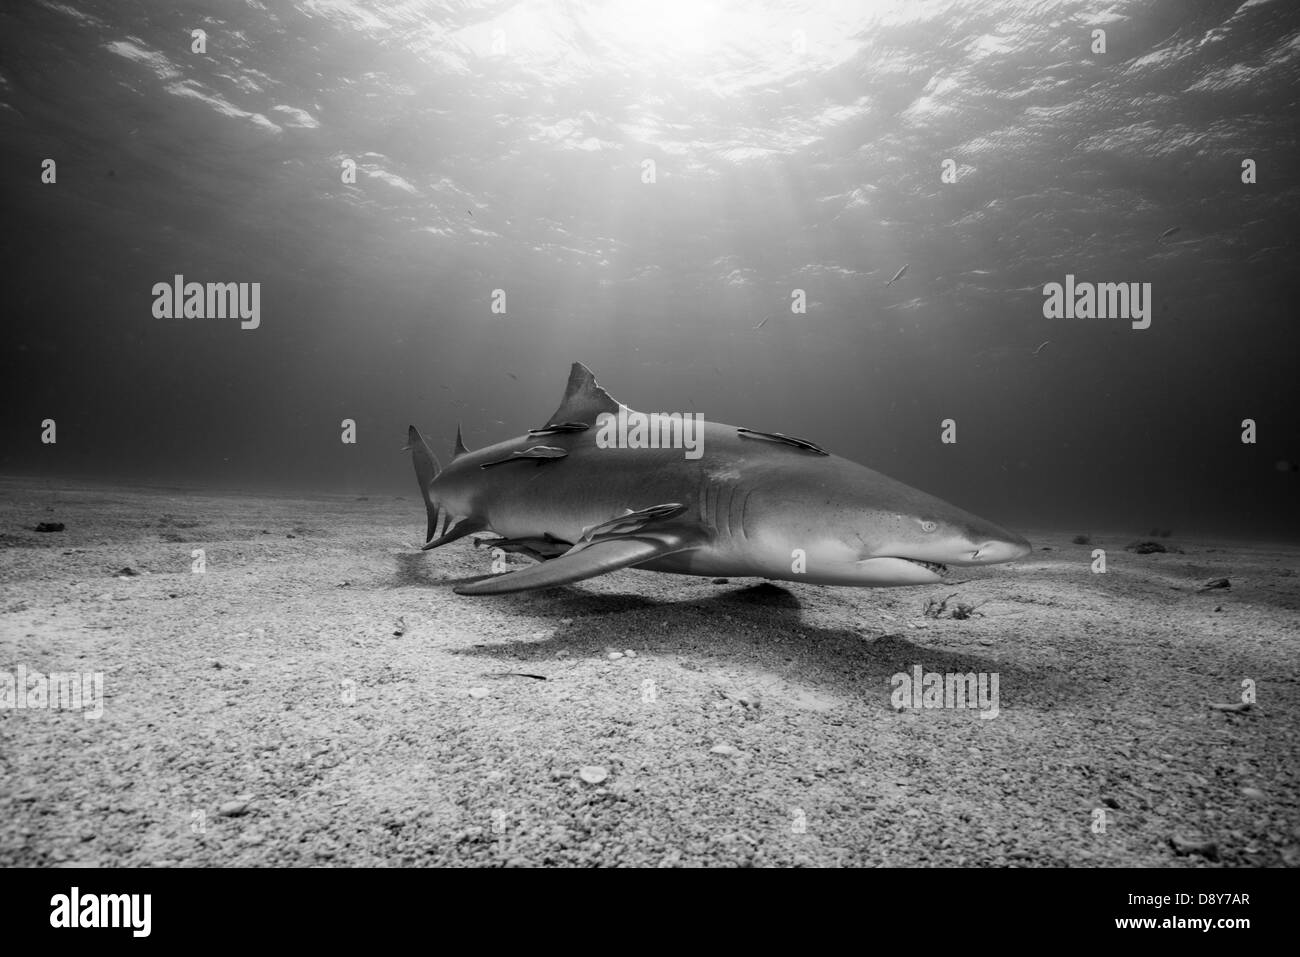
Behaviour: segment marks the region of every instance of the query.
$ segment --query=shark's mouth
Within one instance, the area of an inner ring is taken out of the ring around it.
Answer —
[[[899,559],[922,567],[937,575],[943,575],[948,571],[947,566],[943,564],[908,558],[901,558]]]

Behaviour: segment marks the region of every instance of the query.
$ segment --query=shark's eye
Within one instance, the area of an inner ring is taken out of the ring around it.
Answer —
[[[935,531],[937,525],[934,521],[926,520],[922,520],[920,524],[922,531],[927,533]]]

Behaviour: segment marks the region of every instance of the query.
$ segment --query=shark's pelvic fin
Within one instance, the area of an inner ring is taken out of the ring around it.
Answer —
[[[431,495],[431,486],[441,469],[434,454],[417,429],[411,424],[408,428],[408,441],[407,448],[411,451],[415,470],[420,487],[421,494],[426,505],[427,517],[426,540],[433,538],[437,531],[438,519],[438,511]]]
[[[781,433],[770,433],[739,427],[737,431],[742,435],[754,436],[773,440],[825,456],[830,454],[812,442]]]
[[[464,443],[461,430],[461,426],[458,422],[455,444],[453,452],[453,459],[468,453],[469,451]]]
[[[548,419],[540,433],[558,426],[571,426],[581,424],[594,425],[597,416],[603,412],[617,415],[620,404],[597,384],[593,372],[581,363],[576,361],[572,367],[564,396],[559,408]]]
[[[542,564],[475,582],[457,586],[452,590],[462,595],[496,595],[557,586],[583,580],[693,547],[675,538],[661,539],[645,537],[627,537],[597,541]]]

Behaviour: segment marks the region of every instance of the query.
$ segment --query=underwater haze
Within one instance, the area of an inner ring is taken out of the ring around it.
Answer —
[[[22,476],[155,485],[416,495],[405,431],[414,422],[446,463],[458,422],[473,449],[543,425],[578,360],[623,404],[797,435],[1009,527],[1214,533],[1266,539],[1300,538],[1300,394],[1296,350],[1300,9],[1286,0],[1015,3],[501,2],[27,2],[0,9],[0,197],[4,211],[6,413],[0,420],[0,472]],[[184,283],[240,283],[246,315],[186,317]],[[1076,292],[1087,284],[1125,284],[1095,299]]]

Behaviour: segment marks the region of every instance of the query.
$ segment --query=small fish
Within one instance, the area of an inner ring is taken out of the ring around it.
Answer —
[[[516,380],[517,382],[517,376],[513,373],[507,372],[507,374],[512,380]]]
[[[1031,353],[1036,357],[1042,349],[1052,341],[1048,340],[1042,343]]]
[[[578,432],[585,431],[589,428],[588,424],[576,422],[562,422],[558,423],[551,423],[539,429],[530,429],[528,435],[546,435],[559,433]]]
[[[756,330],[760,329],[768,322],[771,317],[767,316],[762,319],[758,324],[753,327],[755,331]]]
[[[741,427],[737,431],[743,435],[751,435],[773,440],[810,451],[823,456],[829,456],[828,452],[811,442],[782,433],[774,432],[764,432]]]
[[[1300,466],[1298,466],[1294,463],[1287,460],[1278,460],[1275,464],[1275,469],[1279,472],[1293,472],[1300,471]]]
[[[1161,241],[1181,231],[1182,226],[1171,226],[1162,232],[1159,237]]]
[[[467,210],[467,212],[472,218],[473,216],[472,210]]]
[[[910,264],[904,264],[885,285],[890,286],[901,278],[906,272]]]
[[[537,460],[540,464],[545,461],[563,458],[567,456],[567,451],[556,447],[542,446],[534,446],[522,451],[515,451],[507,458],[496,460],[482,464],[479,468],[484,469],[494,466],[511,462],[530,459]]]

